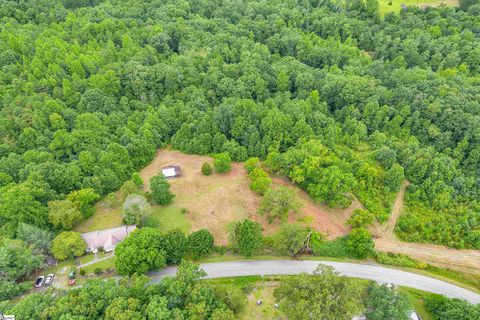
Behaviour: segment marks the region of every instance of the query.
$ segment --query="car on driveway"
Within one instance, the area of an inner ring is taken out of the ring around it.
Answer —
[[[54,274],[48,274],[48,276],[46,277],[44,285],[46,286],[50,286],[53,282],[54,276]]]
[[[41,276],[37,278],[34,285],[36,287],[34,288],[38,288],[41,287],[44,283],[45,277],[43,276]]]

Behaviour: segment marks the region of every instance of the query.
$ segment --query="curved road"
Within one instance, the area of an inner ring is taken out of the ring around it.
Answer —
[[[320,263],[334,267],[339,274],[349,277],[373,280],[382,283],[392,283],[396,285],[409,287],[440,294],[450,297],[464,299],[475,304],[480,302],[480,295],[468,290],[440,280],[416,274],[374,265],[324,261],[303,260],[263,260],[258,261],[243,261],[211,263],[206,263],[199,265],[207,274],[206,278],[215,278],[258,275],[288,275],[302,273],[300,272],[312,273]],[[163,277],[175,275],[176,267],[169,267],[151,274],[153,283],[160,281]]]

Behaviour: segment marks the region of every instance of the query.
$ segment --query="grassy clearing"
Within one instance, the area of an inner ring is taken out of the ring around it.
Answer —
[[[107,229],[123,225],[122,216],[122,210],[120,205],[112,207],[107,204],[105,200],[103,200],[94,205],[95,213],[88,219],[83,222],[75,228],[75,231],[82,233],[99,230]]]
[[[447,6],[454,6],[452,7],[458,6],[458,0],[379,0],[380,12],[381,16],[383,16],[387,13],[393,12],[394,13],[398,13],[401,9],[401,4],[403,3],[407,5],[407,6],[411,6],[415,5],[420,7],[423,6],[428,6],[437,7],[443,4]],[[391,5],[388,4],[391,2]]]
[[[420,317],[423,320],[432,320],[434,319],[430,312],[426,309],[424,304],[424,300],[427,296],[431,295],[430,293],[415,289],[411,288],[404,287],[400,287],[399,290],[400,291],[406,294],[411,304],[416,312]]]
[[[96,268],[101,268],[104,272],[106,269],[113,268],[114,268],[115,264],[116,258],[117,257],[113,256],[111,258],[104,260],[98,262],[87,266],[83,268],[81,268],[85,270],[86,274],[94,273],[94,272]]]
[[[155,207],[153,210],[152,217],[158,224],[158,229],[163,232],[178,228],[186,234],[190,233],[191,226],[187,218],[185,213],[182,213],[182,209],[175,206],[171,205],[167,207]]]

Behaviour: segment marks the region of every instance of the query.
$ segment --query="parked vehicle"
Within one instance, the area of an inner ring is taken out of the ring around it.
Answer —
[[[35,282],[35,288],[37,288],[41,287],[44,283],[45,277],[43,276],[41,276],[37,278]]]
[[[76,281],[76,269],[71,269],[69,273],[69,277],[68,284],[70,285],[74,285]]]
[[[53,282],[54,276],[54,274],[50,274],[46,277],[44,285],[46,286],[50,286]]]

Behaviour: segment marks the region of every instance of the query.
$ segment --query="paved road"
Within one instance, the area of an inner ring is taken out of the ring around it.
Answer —
[[[404,286],[444,295],[449,297],[465,299],[472,303],[480,303],[480,295],[460,287],[432,278],[416,274],[374,265],[324,261],[298,260],[266,260],[262,261],[251,261],[229,262],[209,263],[201,264],[201,268],[205,270],[208,274],[206,278],[216,278],[240,276],[261,275],[282,275],[297,274],[303,272],[310,273],[314,271],[319,263],[332,266],[342,275],[349,277],[373,280],[382,283],[392,283],[396,285]],[[173,276],[176,271],[176,267],[170,267],[151,274],[152,278],[152,282],[157,282],[166,276]]]

